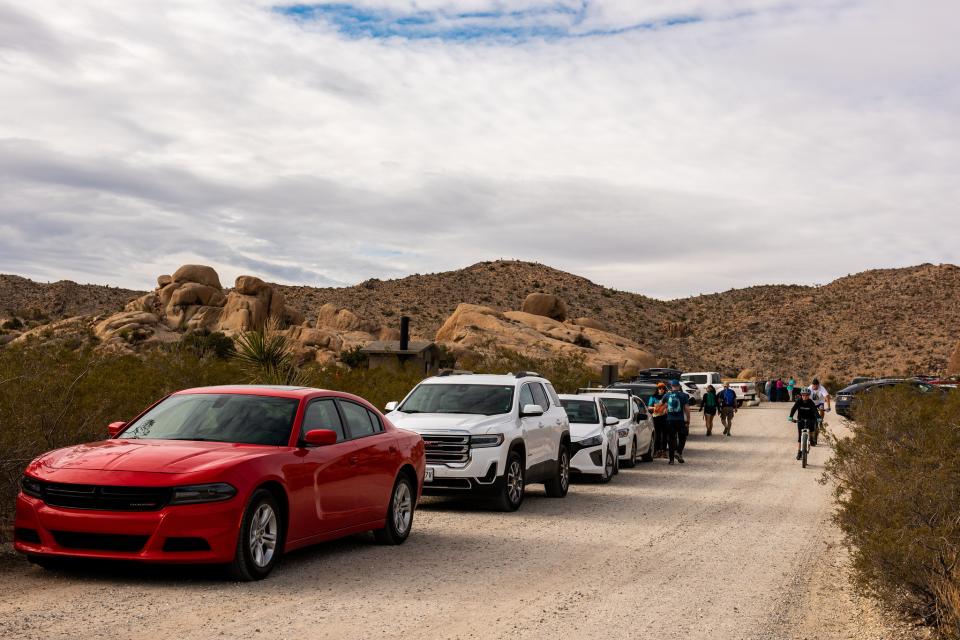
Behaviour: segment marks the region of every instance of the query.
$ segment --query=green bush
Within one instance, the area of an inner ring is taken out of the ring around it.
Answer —
[[[852,436],[836,441],[835,454],[827,466],[827,475],[835,480],[838,509],[835,518],[851,547],[855,581],[863,588],[912,617],[918,617],[937,627],[944,638],[960,638],[960,459],[960,393],[920,395],[906,386],[868,393],[855,408],[857,423],[852,425]]]
[[[351,368],[367,367],[369,360],[368,355],[362,351],[362,347],[358,345],[353,348],[342,351],[340,355],[341,362]]]

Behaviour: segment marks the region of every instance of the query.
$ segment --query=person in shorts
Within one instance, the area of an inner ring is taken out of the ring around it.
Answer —
[[[706,427],[706,436],[712,436],[713,421],[719,409],[719,401],[714,385],[708,385],[703,395],[698,411],[703,413]]]

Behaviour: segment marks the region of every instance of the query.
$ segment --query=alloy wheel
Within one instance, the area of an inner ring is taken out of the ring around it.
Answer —
[[[393,519],[397,534],[401,536],[405,535],[409,529],[412,521],[413,513],[413,502],[409,484],[402,481],[397,483],[393,498]]]
[[[507,488],[509,498],[512,504],[518,504],[522,498],[524,489],[523,484],[523,475],[519,460],[515,460],[509,465],[507,476]]]
[[[261,504],[257,509],[251,521],[249,540],[249,544],[253,561],[258,567],[263,568],[269,565],[275,553],[278,539],[278,521],[274,509],[268,504]]]
[[[561,453],[559,464],[560,464],[560,482],[562,490],[565,492],[569,486],[570,472],[569,455],[568,451],[564,448]]]

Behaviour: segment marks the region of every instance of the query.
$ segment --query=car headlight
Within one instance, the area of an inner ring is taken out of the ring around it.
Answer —
[[[602,435],[598,435],[582,440],[577,443],[582,447],[589,447],[601,445],[603,441]]]
[[[474,435],[470,437],[470,446],[474,448],[481,448],[496,447],[503,443],[504,439],[504,434],[486,434],[484,435]]]
[[[28,476],[22,476],[20,485],[22,492],[26,495],[37,498],[43,498],[43,488],[42,483]]]
[[[627,437],[629,434],[629,428],[627,427],[622,427],[617,429],[618,437],[622,438]]]
[[[213,483],[207,484],[175,487],[169,504],[174,505],[193,504],[214,502],[228,500],[236,495],[237,491],[234,487],[226,483]]]

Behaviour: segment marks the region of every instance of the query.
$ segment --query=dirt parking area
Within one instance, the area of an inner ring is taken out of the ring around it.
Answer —
[[[608,485],[576,482],[565,500],[547,499],[539,486],[533,487],[519,513],[499,514],[461,500],[427,498],[417,513],[412,536],[402,547],[379,547],[364,535],[290,554],[266,582],[227,583],[209,569],[93,566],[52,573],[16,560],[0,564],[0,639],[125,638],[188,640],[195,638],[580,638],[841,639],[908,638],[911,630],[890,624],[870,601],[855,595],[846,582],[846,557],[830,519],[831,489],[818,483],[828,448],[814,448],[806,471],[792,458],[796,429],[785,421],[788,404],[745,408],[738,413],[731,438],[707,437],[696,414],[684,465],[669,466],[662,459],[624,471]]]

